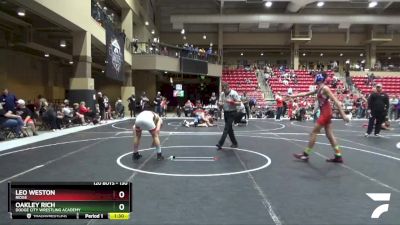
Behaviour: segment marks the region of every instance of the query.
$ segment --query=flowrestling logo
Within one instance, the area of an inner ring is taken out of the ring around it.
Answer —
[[[373,201],[384,202],[389,202],[390,200],[391,193],[367,193],[365,194],[373,200]],[[371,216],[372,219],[376,219],[380,218],[381,215],[389,210],[389,204],[383,204],[374,209]]]

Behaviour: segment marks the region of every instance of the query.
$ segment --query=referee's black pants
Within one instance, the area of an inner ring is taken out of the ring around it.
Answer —
[[[218,143],[219,146],[223,146],[223,145],[228,134],[233,145],[237,145],[238,144],[236,139],[234,135],[233,127],[232,126],[235,119],[236,113],[236,111],[224,111],[224,117],[225,125],[223,133]]]
[[[382,124],[384,121],[386,116],[384,112],[371,112],[371,116],[369,119],[368,127],[367,131],[368,135],[369,133],[370,135],[373,129],[375,124],[375,130],[374,134],[379,134],[381,129]]]

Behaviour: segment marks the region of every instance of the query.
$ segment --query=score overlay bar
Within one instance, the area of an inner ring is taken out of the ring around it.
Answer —
[[[53,183],[45,182],[10,182],[8,187],[9,193],[8,197],[9,201],[8,210],[12,219],[129,219],[129,213],[132,212],[132,184],[129,182],[102,182],[57,182]]]

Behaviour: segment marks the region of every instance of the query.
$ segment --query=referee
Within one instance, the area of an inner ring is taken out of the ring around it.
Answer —
[[[369,96],[368,101],[368,111],[370,111],[371,115],[369,119],[367,133],[365,133],[365,137],[368,137],[372,132],[372,131],[375,124],[375,130],[374,134],[376,137],[380,137],[380,132],[382,123],[385,121],[389,107],[389,98],[387,94],[382,92],[382,84],[377,84],[376,87],[376,92],[374,92]]]
[[[222,91],[219,104],[223,105],[225,126],[223,133],[217,145],[216,144],[217,150],[221,150],[227,136],[228,134],[230,138],[232,143],[231,148],[237,148],[238,144],[236,138],[235,138],[233,129],[232,125],[235,119],[236,114],[237,110],[237,106],[239,106],[241,102],[238,93],[230,88],[228,83],[224,82],[222,84]]]

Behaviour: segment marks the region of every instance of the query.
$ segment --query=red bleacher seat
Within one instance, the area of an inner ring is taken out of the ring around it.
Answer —
[[[242,94],[243,92],[247,92],[248,97],[253,98],[255,98],[259,106],[265,107],[266,103],[261,92],[257,91],[258,85],[258,83],[256,75],[253,71],[245,71],[244,69],[240,68],[239,69],[233,70],[223,70],[222,79],[222,81],[224,81],[228,83],[232,89],[236,90],[239,94]],[[246,81],[246,79],[250,81],[248,84]]]
[[[383,91],[390,95],[400,95],[400,86],[399,88],[400,80],[400,76],[390,76],[386,77],[380,77],[375,79],[374,82],[377,83],[381,83],[383,86]],[[358,76],[356,77],[352,77],[352,81],[356,88],[358,88],[363,94],[367,94],[371,93],[372,87],[365,84],[365,82],[367,78],[364,76]]]

